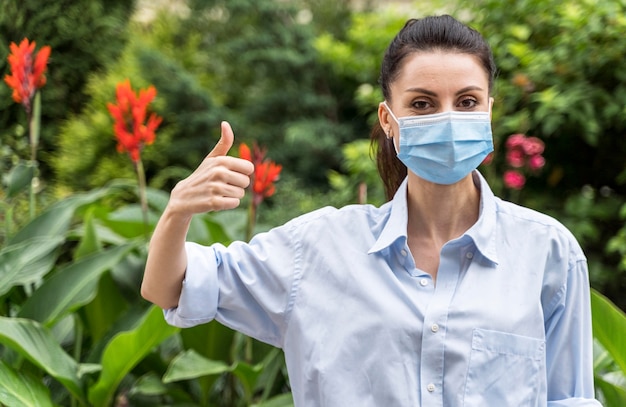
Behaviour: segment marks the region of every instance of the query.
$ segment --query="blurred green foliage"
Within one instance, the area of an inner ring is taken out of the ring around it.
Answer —
[[[42,93],[42,128],[40,157],[47,158],[52,150],[61,124],[71,115],[80,113],[91,96],[85,87],[89,74],[102,70],[119,56],[124,48],[127,24],[134,10],[134,0],[59,0],[55,1],[23,0],[2,0],[0,16],[0,74],[8,73],[8,57],[10,41],[18,43],[25,37],[37,43],[37,49],[44,45],[51,45],[52,53],[49,60],[47,78],[49,84]],[[12,101],[10,89],[2,84],[0,88],[0,127],[3,131],[1,145],[11,149],[16,154],[21,154],[23,146],[20,140],[25,120],[23,109]],[[48,163],[45,159],[41,171],[48,172]]]
[[[328,72],[318,57],[313,44],[315,33],[331,26],[336,33],[344,23],[339,19],[347,13],[347,1],[284,2],[243,0],[233,1],[199,0],[188,2],[189,9],[181,15],[163,12],[150,22],[136,22],[131,25],[132,36],[120,59],[111,62],[107,71],[91,76],[88,88],[93,97],[83,110],[64,125],[58,140],[58,151],[54,163],[58,185],[74,190],[100,185],[104,177],[120,175],[111,137],[103,105],[114,98],[113,83],[127,77],[138,87],[151,82],[159,91],[156,110],[164,119],[152,157],[148,152],[145,163],[149,176],[167,187],[173,185],[159,172],[165,168],[194,168],[211,149],[219,137],[219,121],[228,120],[233,126],[237,140],[249,142],[255,140],[271,150],[272,159],[283,164],[285,177],[293,176],[307,181],[312,186],[325,184],[328,169],[339,169],[341,164],[340,144],[368,134],[361,120],[353,120],[355,112],[349,87]],[[86,155],[73,149],[86,143],[91,144]],[[328,21],[328,8],[339,13]],[[180,171],[174,171],[174,178],[180,178]]]

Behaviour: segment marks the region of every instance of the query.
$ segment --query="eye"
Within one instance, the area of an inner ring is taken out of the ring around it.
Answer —
[[[470,96],[462,98],[459,102],[458,106],[464,109],[471,109],[475,108],[478,104],[478,101],[473,97],[468,97]]]
[[[432,107],[432,104],[427,100],[415,100],[417,101],[413,101],[411,106],[416,110],[421,111],[426,110]]]

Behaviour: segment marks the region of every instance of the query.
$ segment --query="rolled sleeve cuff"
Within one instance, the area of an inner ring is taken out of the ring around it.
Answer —
[[[603,407],[598,401],[594,399],[582,398],[569,398],[567,399],[551,401],[548,401],[548,407]]]
[[[190,242],[187,242],[185,246],[187,257],[187,267],[181,293],[177,307],[164,310],[164,317],[168,324],[182,328],[186,328],[208,322],[215,318],[217,310],[219,291],[217,272],[217,262],[213,249]]]

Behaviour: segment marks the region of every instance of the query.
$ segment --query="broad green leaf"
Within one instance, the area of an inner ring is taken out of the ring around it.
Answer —
[[[159,212],[162,212],[166,207],[169,200],[169,193],[159,189],[147,187],[146,192],[147,199],[149,206],[155,209]]]
[[[0,361],[0,405],[11,407],[44,407],[53,406],[48,389],[41,381],[27,374],[14,370]]]
[[[240,380],[247,395],[251,397],[255,388],[256,388],[256,384],[262,372],[263,365],[261,364],[251,365],[242,361],[237,361],[232,369],[233,374]]]
[[[622,311],[607,298],[595,290],[591,290],[591,297],[592,316],[593,334],[602,345],[611,355],[620,368],[622,372],[626,373],[626,314]]]
[[[95,298],[80,309],[91,337],[94,342],[99,342],[116,322],[128,307],[128,303],[115,283],[110,273],[104,273],[99,280]]]
[[[233,330],[223,325],[216,321],[211,322],[184,329],[180,333],[183,343],[185,349],[192,349],[205,358],[212,360],[219,360],[230,364],[231,345],[235,334]]]
[[[89,389],[89,402],[96,407],[102,407],[109,406],[119,384],[126,375],[156,346],[169,336],[177,332],[178,328],[167,325],[164,319],[162,310],[155,306],[151,306],[146,313],[145,317],[138,327],[133,330],[118,334],[111,340],[105,349],[102,358],[102,372],[97,383]]]
[[[163,378],[163,383],[168,383],[182,380],[193,379],[204,376],[211,375],[220,374],[231,370],[230,366],[223,362],[211,360],[204,357],[199,354],[192,349],[182,352],[176,356],[169,366]]]
[[[11,198],[18,194],[30,185],[35,173],[35,167],[32,162],[20,162],[14,166],[7,176],[6,181],[7,188],[6,193],[7,198]]]
[[[117,233],[125,237],[130,238],[141,236],[145,233],[146,229],[152,227],[149,225],[154,225],[158,221],[158,217],[153,211],[148,211],[148,226],[144,225],[142,210],[140,204],[131,204],[118,209],[108,215],[108,218],[102,222]]]
[[[94,220],[93,211],[91,207],[84,218],[83,225],[83,234],[78,247],[74,253],[74,258],[78,259],[89,254],[102,250],[102,245],[99,239]]]
[[[180,331],[180,335],[184,349],[192,349],[205,358],[215,361],[220,361],[227,364],[231,364],[231,347],[235,333],[233,330],[223,325],[216,321],[211,322],[184,329]],[[203,394],[209,394],[213,385],[220,376],[205,376],[196,380]]]
[[[115,265],[132,249],[133,245],[120,246],[85,257],[58,270],[55,274],[33,293],[31,297],[25,302],[19,314],[20,317],[33,319],[43,324],[49,325],[53,324],[67,313],[72,311],[88,303],[95,297],[100,276]]]
[[[58,236],[54,237],[34,237],[6,247],[0,250],[0,295],[3,295],[16,285],[23,285],[35,282],[49,272],[54,265],[56,258],[53,251],[63,242],[64,238]]]
[[[75,211],[82,206],[95,201],[108,193],[108,189],[104,189],[95,190],[85,194],[74,195],[58,202],[53,205],[40,215],[34,219],[12,237],[9,243],[14,244],[21,242],[34,237],[58,237],[66,234]]]
[[[605,400],[606,407],[619,407],[626,406],[626,388],[617,384],[612,382],[604,377],[595,375],[594,380],[596,388],[600,390]]]
[[[13,349],[61,383],[77,398],[84,399],[77,374],[78,364],[60,346],[53,338],[47,329],[36,322],[28,319],[0,317],[0,342]]]
[[[286,393],[277,396],[271,399],[261,403],[257,404],[253,404],[252,407],[293,407],[294,405],[293,398],[291,393]]]
[[[130,304],[120,295],[110,297],[112,302],[117,302],[114,306],[111,304],[115,317],[114,319],[107,315],[107,321],[100,322],[111,322],[106,328],[106,332],[97,342],[93,343],[83,360],[86,362],[100,364],[105,350],[116,335],[126,331],[131,331],[136,329],[144,320],[146,316],[146,306],[145,302],[138,302],[134,304]],[[101,283],[105,282],[106,285],[113,282],[111,277],[111,273],[107,273],[102,276]],[[119,309],[123,307],[123,313],[119,313]],[[86,307],[90,307],[93,303],[89,303]],[[100,291],[98,295],[94,301],[100,296]]]
[[[260,376],[257,381],[255,391],[259,390],[263,391],[261,400],[266,400],[269,396],[275,387],[275,382],[281,374],[282,369],[285,365],[283,351],[277,348],[271,348],[271,349],[262,361],[263,369]]]
[[[136,394],[152,396],[163,395],[167,393],[167,386],[164,385],[161,380],[158,376],[151,372],[140,378],[133,386],[129,391],[129,395],[136,395]]]

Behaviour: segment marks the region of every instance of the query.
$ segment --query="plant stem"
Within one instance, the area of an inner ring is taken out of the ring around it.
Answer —
[[[147,240],[148,236],[148,209],[147,204],[146,185],[146,181],[144,168],[141,158],[135,164],[136,172],[137,172],[139,188],[140,202],[143,220],[144,228],[144,234]]]
[[[10,238],[12,233],[13,217],[13,207],[11,204],[11,202],[7,202],[6,208],[5,211],[5,231],[4,242],[8,242],[9,238]]]
[[[31,110],[27,112],[29,127],[29,137],[31,153],[31,163],[34,167],[34,175],[31,181],[29,189],[29,206],[30,220],[34,219],[36,211],[36,201],[35,190],[37,179],[37,152],[40,135],[41,105],[41,98],[40,93],[36,91]]]
[[[253,235],[256,222],[257,206],[254,202],[254,199],[252,199],[249,206],[248,220],[245,237],[246,239],[246,243],[250,241]]]

